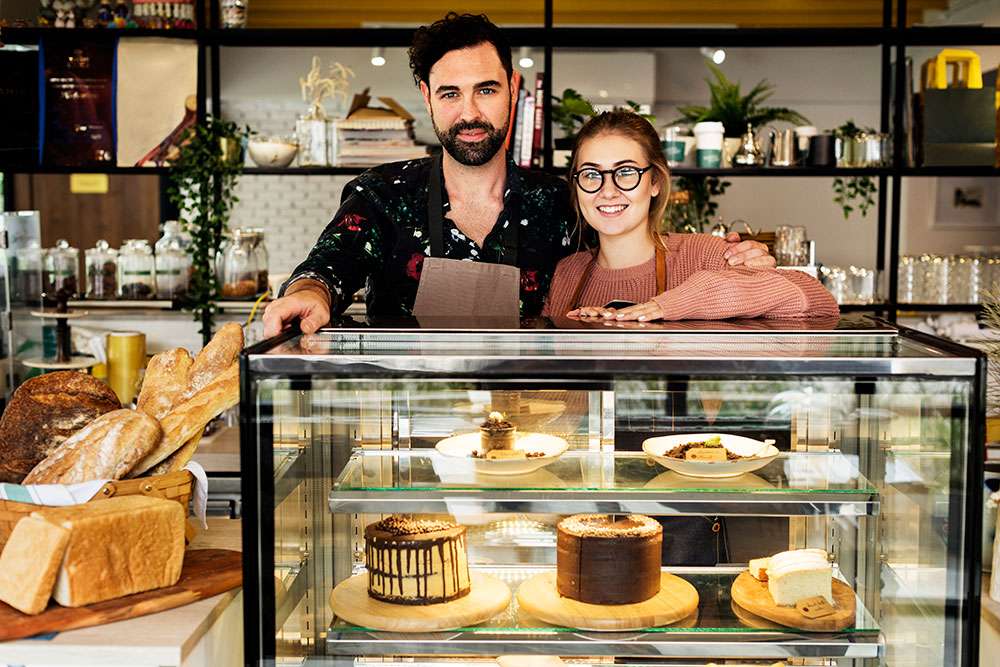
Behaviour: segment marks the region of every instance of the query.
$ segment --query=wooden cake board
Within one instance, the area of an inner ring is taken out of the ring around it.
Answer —
[[[732,599],[734,603],[755,615],[791,628],[815,631],[839,631],[854,625],[856,614],[856,597],[852,588],[834,577],[832,584],[832,589],[835,610],[834,614],[820,618],[810,619],[805,617],[793,607],[778,606],[773,601],[766,582],[757,581],[748,571],[744,571],[734,580],[731,590]]]
[[[426,605],[405,605],[385,602],[369,597],[367,572],[349,578],[336,586],[330,594],[330,606],[336,615],[349,623],[375,630],[398,632],[432,632],[471,626],[484,622],[507,608],[511,598],[510,589],[502,581],[480,573],[471,573],[471,590],[466,596],[450,602]]]
[[[665,572],[661,572],[661,587],[659,593],[650,599],[638,603],[615,605],[601,605],[585,603],[559,595],[556,586],[556,571],[550,571],[535,576],[521,584],[517,593],[517,599],[521,609],[540,620],[557,626],[597,631],[616,631],[635,630],[671,624],[691,616],[697,610],[699,599],[696,589],[688,582],[674,575]]]
[[[220,549],[199,549],[186,551],[180,579],[175,585],[75,608],[63,607],[52,601],[44,612],[33,616],[24,614],[5,604],[0,602],[0,641],[4,641],[37,635],[43,633],[95,626],[128,619],[178,607],[219,594],[240,586],[242,582],[242,557],[240,552]]]

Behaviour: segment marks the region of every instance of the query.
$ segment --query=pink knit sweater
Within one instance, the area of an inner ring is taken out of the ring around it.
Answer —
[[[731,267],[722,255],[729,245],[722,239],[704,234],[672,234],[664,237],[666,245],[666,291],[657,295],[655,257],[640,265],[621,269],[608,269],[595,265],[578,304],[570,304],[579,281],[593,256],[588,252],[580,252],[565,258],[557,265],[543,314],[549,316],[562,315],[578,306],[601,306],[615,299],[640,303],[655,300],[664,312],[666,320],[746,318],[755,317],[780,318],[826,317],[839,315],[839,308],[831,294],[817,281],[801,271]]]

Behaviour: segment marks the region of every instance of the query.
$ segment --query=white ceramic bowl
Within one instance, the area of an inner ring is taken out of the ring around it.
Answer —
[[[472,457],[472,452],[481,449],[481,437],[479,431],[471,433],[466,433],[443,439],[436,444],[435,449],[444,456],[471,462],[476,474],[501,475],[517,475],[533,472],[555,461],[568,448],[568,444],[563,438],[539,433],[518,433],[515,444],[515,449],[533,452],[544,452],[545,456],[520,459],[484,459]]]
[[[691,477],[715,478],[734,477],[762,468],[775,459],[780,453],[771,440],[761,441],[736,435],[717,433],[701,433],[653,437],[643,441],[643,451],[658,463],[675,472]],[[739,455],[750,457],[731,461],[691,461],[665,456],[667,452],[680,445],[692,442],[703,441],[713,437],[719,437],[724,448]]]
[[[283,168],[290,165],[298,152],[298,148],[296,144],[283,141],[252,139],[248,142],[248,152],[254,163],[261,167]]]

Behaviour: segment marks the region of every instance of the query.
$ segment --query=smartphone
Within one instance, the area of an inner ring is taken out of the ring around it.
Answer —
[[[602,306],[607,309],[621,309],[637,305],[633,302],[622,300],[613,300]]]

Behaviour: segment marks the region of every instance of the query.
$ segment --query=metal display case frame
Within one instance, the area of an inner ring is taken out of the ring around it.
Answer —
[[[982,352],[879,320],[864,318],[828,330],[753,324],[747,330],[728,324],[632,331],[523,329],[507,330],[402,329],[345,325],[304,338],[295,329],[245,350],[241,358],[241,454],[243,506],[245,662],[273,666],[277,657],[275,633],[305,594],[313,592],[311,604],[326,604],[326,595],[345,574],[327,563],[314,534],[314,557],[292,576],[280,602],[270,584],[275,568],[275,507],[294,490],[302,489],[335,516],[363,513],[505,512],[636,512],[657,515],[708,513],[728,501],[726,513],[760,516],[876,518],[880,508],[880,494],[862,479],[855,488],[822,488],[803,495],[773,472],[776,490],[748,498],[740,494],[658,493],[608,487],[564,491],[445,488],[372,489],[350,483],[352,472],[381,456],[392,471],[418,466],[425,450],[384,449],[373,452],[351,452],[349,446],[310,447],[306,456],[276,457],[273,406],[258,396],[258,380],[277,380],[304,403],[293,408],[308,415],[309,391],[316,379],[345,378],[386,382],[474,378],[480,383],[573,381],[606,388],[622,373],[669,379],[712,377],[853,378],[854,395],[874,394],[879,378],[959,379],[970,386],[966,404],[952,408],[966,452],[949,458],[947,517],[942,520],[948,543],[943,652],[948,665],[974,666],[978,650],[986,359]],[[712,658],[721,646],[731,655],[753,660],[780,656],[859,660],[859,664],[881,664],[884,648],[877,621],[865,609],[872,592],[858,591],[860,605],[858,633],[809,633],[783,628],[743,636],[669,628],[632,633],[628,638],[581,632],[517,632],[486,626],[453,633],[384,636],[364,629],[316,628],[316,654],[333,664],[352,664],[352,658],[334,656],[551,654],[567,656],[600,655],[641,658]],[[596,452],[571,452],[582,466],[625,465],[631,455]],[[864,528],[870,552],[857,560],[877,580],[882,554],[876,553],[875,520]],[[336,482],[326,486],[310,476],[310,469],[338,470]],[[689,576],[734,576],[738,569],[718,566],[710,571],[690,569]],[[392,440],[399,438],[400,424],[391,423]],[[358,530],[348,522],[340,525],[345,533]]]

